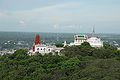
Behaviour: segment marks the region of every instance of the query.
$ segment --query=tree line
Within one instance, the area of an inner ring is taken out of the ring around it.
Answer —
[[[21,49],[16,51],[14,54],[6,54],[2,56],[0,56],[0,80],[120,80],[120,52],[116,47],[112,46],[107,43],[104,43],[104,47],[102,48],[94,48],[89,45],[90,44],[86,42],[79,46],[70,46],[72,47],[67,46],[60,52],[66,56],[61,56],[49,54],[43,56],[43,55],[39,54],[32,56],[30,56],[26,53],[29,51]]]

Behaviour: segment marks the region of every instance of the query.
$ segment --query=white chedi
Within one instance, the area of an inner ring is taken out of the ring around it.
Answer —
[[[99,38],[96,37],[96,34],[94,29],[93,27],[92,37],[88,38],[88,36],[86,35],[75,35],[74,38],[74,42],[70,43],[69,46],[73,46],[76,45],[74,46],[80,45],[85,42],[88,42],[91,46],[92,47],[100,47],[98,48],[103,47],[103,41]]]
[[[92,47],[103,47],[103,41],[101,41],[101,39],[96,37],[92,37],[87,40],[87,41],[91,46]]]
[[[92,37],[87,40],[87,41],[91,46],[92,47],[100,47],[98,48],[103,47],[103,41],[101,41],[101,39],[96,37],[96,34],[94,29],[93,27]]]

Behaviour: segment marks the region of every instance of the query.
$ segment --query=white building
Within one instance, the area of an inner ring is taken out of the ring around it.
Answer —
[[[44,53],[48,53],[52,52],[53,48],[53,46],[49,46],[42,44],[37,44],[39,45],[35,45],[35,51],[33,52],[38,52],[43,54]]]
[[[46,45],[41,43],[40,40],[40,36],[38,35],[36,35],[36,39],[34,43],[33,48],[27,53],[30,55],[35,55],[37,53],[41,53],[42,55],[51,53],[55,54],[53,53],[58,53],[58,55],[60,55],[60,51],[64,48],[57,48],[56,46]]]
[[[103,47],[103,41],[101,41],[101,39],[96,37],[96,34],[94,28],[93,30],[92,37],[88,38],[88,36],[86,35],[75,35],[74,38],[74,42],[70,43],[69,46],[77,45],[81,45],[82,43],[87,42],[92,46],[90,47]]]
[[[91,46],[92,47],[103,47],[103,41],[101,41],[101,39],[96,37],[92,37],[87,40],[87,41]]]
[[[62,47],[66,47],[68,45],[66,40],[65,42],[64,40],[64,46]]]
[[[94,28],[93,27],[92,37],[87,40],[87,41],[91,46],[92,47],[99,47],[97,48],[102,47],[103,47],[103,40],[102,42],[100,38],[97,38]]]
[[[87,41],[88,37],[87,35],[74,35],[74,42],[70,43],[70,46],[76,45],[80,45],[85,42]]]

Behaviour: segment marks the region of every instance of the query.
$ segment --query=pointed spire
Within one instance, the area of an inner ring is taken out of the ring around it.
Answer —
[[[95,28],[93,26],[93,30],[92,35],[94,37],[96,37]]]
[[[35,42],[35,45],[40,44],[40,36],[41,35],[37,34],[35,40],[34,44]]]
[[[67,41],[64,41],[64,47],[67,46]]]

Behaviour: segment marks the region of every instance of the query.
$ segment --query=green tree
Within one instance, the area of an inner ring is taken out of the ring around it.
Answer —
[[[85,42],[80,45],[84,46],[91,47],[89,43],[87,42]]]
[[[65,45],[58,43],[56,43],[55,46],[58,47],[63,47]]]

